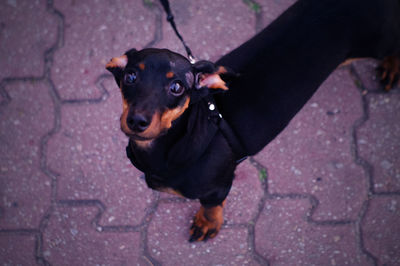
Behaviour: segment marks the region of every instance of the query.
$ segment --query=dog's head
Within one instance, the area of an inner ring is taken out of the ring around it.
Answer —
[[[183,56],[165,49],[145,49],[138,51],[133,48],[120,57],[112,58],[106,67],[113,75],[122,93],[123,105],[123,111],[121,117],[121,128],[124,133],[138,143],[149,144],[153,140],[167,132],[172,126],[174,121],[182,115],[189,106],[192,96],[204,89],[217,89],[228,90],[224,82],[219,75],[227,72],[225,68],[219,67],[208,61],[201,61],[193,65]]]

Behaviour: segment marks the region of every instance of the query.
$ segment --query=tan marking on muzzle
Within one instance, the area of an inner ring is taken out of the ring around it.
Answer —
[[[121,115],[120,120],[121,129],[124,133],[129,134],[133,134],[133,133],[130,129],[127,124],[127,118],[129,110],[129,106],[125,100],[123,98],[123,111]]]
[[[161,128],[163,129],[167,129],[171,128],[172,124],[172,122],[180,117],[188,107],[190,102],[190,97],[187,97],[183,106],[178,106],[177,108],[171,109],[168,110],[163,113],[161,117]]]
[[[151,122],[148,128],[144,131],[140,133],[136,133],[137,136],[145,138],[147,138],[150,140],[134,140],[137,146],[138,146],[144,149],[149,148],[151,145],[153,140],[159,136],[161,132],[160,127],[160,117],[159,113],[155,113],[152,118]],[[127,122],[127,118],[129,110],[129,106],[125,109],[124,109],[120,119],[121,129],[123,132],[129,135],[134,135],[135,133],[128,127]]]
[[[136,133],[137,136],[148,139],[150,140],[135,140],[135,143],[140,147],[145,149],[151,147],[152,141],[158,137],[164,132],[171,128],[172,122],[180,117],[188,107],[190,102],[190,97],[187,97],[183,105],[173,109],[170,109],[161,114],[157,112],[153,114],[151,122],[148,128],[144,131],[140,133]],[[125,133],[129,135],[136,134],[131,130],[130,130],[127,124],[127,118],[129,110],[129,106],[123,98],[123,112],[120,119],[121,125],[121,130]]]
[[[137,134],[139,136],[144,138],[148,138],[150,140],[135,140],[136,145],[142,148],[142,149],[146,149],[150,147],[154,139],[156,139],[163,131],[161,126],[160,125],[160,116],[158,112],[156,112],[152,117],[151,122],[149,126],[146,130],[141,133]]]

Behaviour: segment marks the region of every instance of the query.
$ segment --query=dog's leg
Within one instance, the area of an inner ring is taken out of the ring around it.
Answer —
[[[384,85],[384,90],[388,91],[394,86],[395,86],[399,79],[400,75],[400,54],[397,55],[385,57],[378,68],[378,74],[380,77],[381,81]]]
[[[225,200],[222,204],[216,206],[210,207],[206,207],[202,205],[200,209],[197,213],[193,219],[193,222],[190,233],[191,236],[189,242],[198,241],[204,241],[208,239],[213,238],[217,235],[224,221],[223,216],[223,209],[225,204]]]

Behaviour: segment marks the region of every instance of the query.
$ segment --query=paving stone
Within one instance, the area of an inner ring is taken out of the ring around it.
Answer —
[[[194,243],[189,243],[189,230],[191,223],[191,219],[197,211],[200,203],[194,202],[192,204],[184,203],[164,203],[160,204],[150,224],[148,231],[148,243],[149,251],[152,257],[164,265],[258,265],[252,258],[248,251],[248,245],[247,241],[248,235],[247,229],[243,228],[225,228],[221,230],[217,237],[206,242]]]
[[[119,56],[132,47],[141,48],[153,38],[154,27],[153,22],[153,13],[144,7],[142,1],[129,2],[121,0],[117,1],[97,0],[84,1],[66,0],[55,0],[55,7],[65,15],[65,27],[64,34],[65,42],[64,47],[55,52],[54,65],[52,69],[52,77],[59,93],[63,99],[78,99],[82,98],[91,99],[100,97],[101,93],[94,84],[99,75],[106,72],[105,65],[112,57]]]
[[[23,235],[0,234],[0,261],[2,265],[33,265],[35,260],[35,236]]]
[[[260,173],[258,171],[247,159],[246,161],[240,164],[236,170],[235,177],[232,188],[227,198],[224,214],[225,222],[229,224],[248,223],[258,211],[259,202],[264,193],[259,178]]]
[[[122,111],[122,103],[120,93],[117,89],[110,92],[110,96],[107,100],[97,104],[66,105],[62,108],[61,129],[49,142],[47,157],[50,168],[59,173],[58,182],[58,199],[100,199],[107,207],[106,212],[102,218],[101,223],[105,225],[134,224],[140,223],[145,214],[145,210],[152,200],[152,193],[140,177],[142,173],[135,169],[126,156],[125,148],[128,142],[127,138],[120,130],[119,118]],[[105,82],[105,86],[109,87],[114,81],[110,79]]]
[[[235,48],[255,34],[255,19],[254,12],[241,1],[235,1],[229,2],[229,7],[227,7],[227,2],[222,0],[187,1],[183,0],[171,0],[170,5],[175,17],[177,26],[180,32],[195,56],[199,59],[216,61],[222,55]],[[165,16],[163,12],[162,16],[163,20],[163,39],[155,45],[155,47],[166,48],[180,53],[186,56],[185,50],[169,24],[165,20]]]
[[[332,74],[306,105],[291,122],[287,128],[259,154],[255,158],[268,169],[268,178],[269,192],[285,194],[292,193],[308,193],[316,196],[320,203],[313,217],[316,220],[329,220],[356,219],[358,211],[366,197],[366,181],[362,168],[354,163],[351,151],[352,139],[352,127],[355,121],[362,116],[361,100],[347,69],[341,69]]]
[[[373,94],[367,95],[369,110],[369,119],[357,130],[359,155],[373,165],[373,174],[374,188],[376,192],[396,191],[400,191],[400,126],[399,122],[400,104],[400,93],[393,92],[388,94]]]
[[[52,129],[54,117],[52,101],[48,94],[48,85],[42,82],[16,82],[7,84],[5,88],[11,99],[9,104],[0,108],[0,193],[1,197],[0,204],[0,229],[31,228],[36,228],[39,224],[41,218],[49,206],[51,188],[49,178],[44,175],[40,169],[40,153],[41,137]]]
[[[297,199],[281,198],[283,199],[267,200],[264,209],[261,214],[255,228],[255,237],[256,251],[270,262],[271,265],[361,265],[359,266],[372,265],[371,261],[362,253],[357,245],[355,228],[352,224],[346,225],[329,225],[321,226],[312,224],[305,222],[305,216],[311,206],[308,200],[302,199]]]
[[[43,75],[44,64],[43,53],[55,43],[56,37],[57,25],[56,18],[46,11],[46,1],[13,1],[9,0],[7,1],[0,1],[0,57],[2,58],[0,61],[0,79],[7,77],[40,76]]]
[[[369,208],[365,217],[362,223],[362,230],[364,242],[364,247],[378,259],[378,265],[400,265],[400,195],[396,196],[390,197],[378,197],[371,200]]]
[[[97,232],[91,223],[97,212],[96,208],[82,207],[58,207],[51,217],[43,234],[43,258],[53,265],[134,265],[138,260],[139,256],[138,252],[139,248],[139,233],[130,232],[120,233]]]

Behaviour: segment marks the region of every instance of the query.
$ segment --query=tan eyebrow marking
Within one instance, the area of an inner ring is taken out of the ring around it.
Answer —
[[[140,63],[139,64],[139,68],[142,70],[146,69],[145,68],[145,64],[142,62]]]
[[[171,71],[170,71],[166,73],[166,77],[169,78],[175,77],[174,76],[175,74]]]

